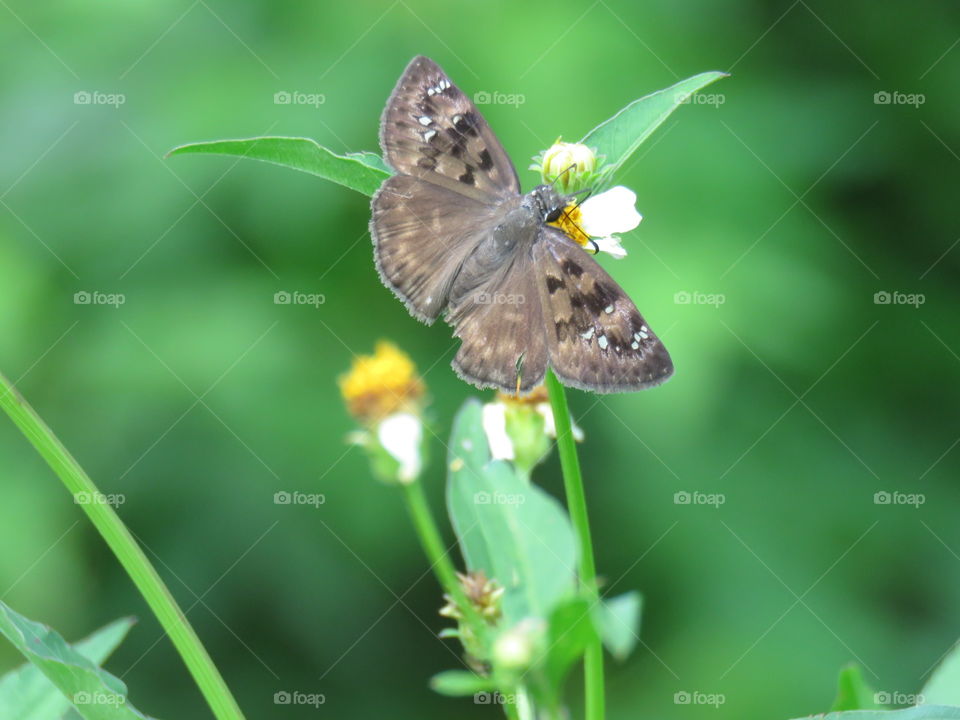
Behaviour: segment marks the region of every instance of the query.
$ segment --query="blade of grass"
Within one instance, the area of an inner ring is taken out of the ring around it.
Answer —
[[[177,603],[148,559],[110,504],[96,501],[103,495],[61,442],[5,376],[0,372],[0,404],[75,498],[85,498],[88,502],[78,503],[126,571],[171,639],[214,714],[218,720],[243,720],[243,715],[219,672]]]

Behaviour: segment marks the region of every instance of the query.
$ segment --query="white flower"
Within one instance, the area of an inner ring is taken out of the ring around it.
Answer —
[[[501,402],[486,403],[482,409],[482,425],[487,438],[492,458],[498,460],[513,460],[515,456],[513,443],[506,431],[506,405]]]
[[[636,194],[624,186],[616,186],[602,193],[589,197],[579,206],[580,214],[579,222],[581,230],[592,238],[599,251],[607,252],[617,259],[627,255],[615,233],[623,233],[635,229],[643,218],[635,208]]]
[[[397,479],[402,483],[410,483],[417,479],[422,469],[422,461],[421,450],[423,435],[423,426],[419,417],[410,413],[401,412],[388,417],[381,422],[377,429],[377,436],[381,446],[399,463],[398,475]]]

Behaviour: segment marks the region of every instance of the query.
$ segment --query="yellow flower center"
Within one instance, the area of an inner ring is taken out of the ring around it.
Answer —
[[[555,222],[547,223],[560,229],[570,238],[586,249],[592,249],[596,247],[588,234],[585,233],[581,226],[582,216],[582,212],[578,204],[572,203],[565,207],[560,216]]]
[[[373,356],[359,356],[354,359],[350,371],[339,378],[340,390],[350,413],[362,421],[376,422],[398,410],[412,406],[423,396],[425,388],[410,358],[389,341],[378,341]]]
[[[529,394],[523,396],[501,392],[497,392],[496,397],[497,401],[501,402],[509,406],[534,406],[545,402],[549,402],[549,398],[547,390],[543,384],[533,388]]]

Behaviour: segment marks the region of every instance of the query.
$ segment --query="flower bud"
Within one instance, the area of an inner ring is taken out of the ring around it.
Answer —
[[[544,184],[554,184],[559,191],[566,195],[584,188],[597,170],[597,158],[593,150],[583,144],[562,142],[558,140],[555,144],[543,153],[540,168]]]

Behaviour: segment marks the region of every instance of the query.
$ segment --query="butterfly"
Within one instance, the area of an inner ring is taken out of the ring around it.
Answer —
[[[557,220],[574,198],[562,195],[552,185],[541,185],[522,195],[516,170],[498,139],[475,106],[435,62],[419,55],[405,69],[388,101],[380,124],[380,142],[386,163],[395,171],[373,196],[370,229],[379,277],[417,319],[431,325],[442,313],[462,343],[451,365],[460,377],[480,388],[493,387],[509,393],[525,394],[543,382],[548,366],[565,385],[601,393],[641,390],[665,382],[674,370],[669,354],[624,291],[583,248],[551,223]]]

